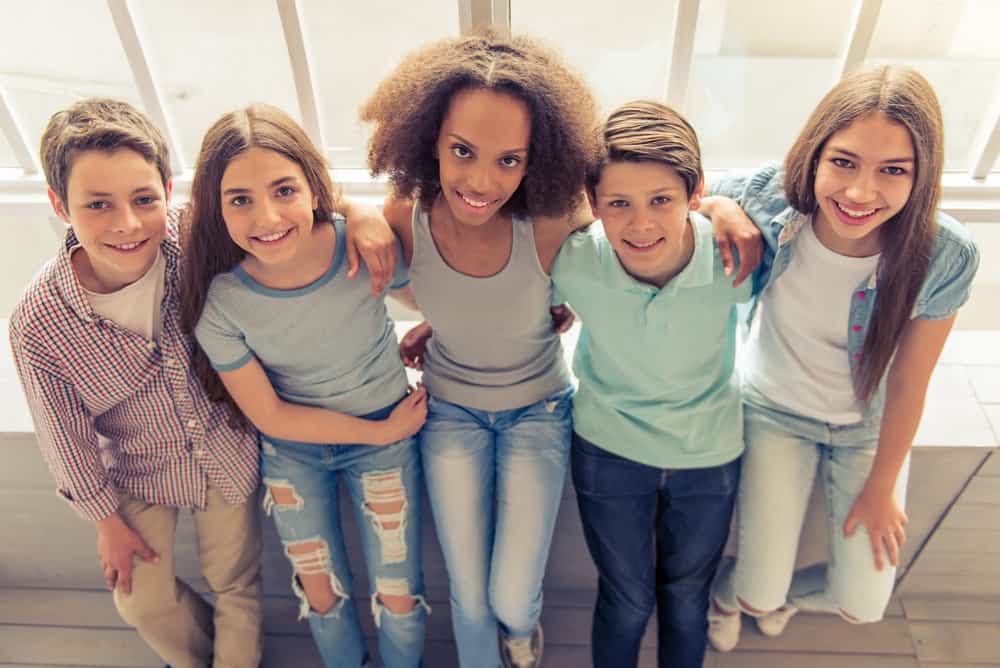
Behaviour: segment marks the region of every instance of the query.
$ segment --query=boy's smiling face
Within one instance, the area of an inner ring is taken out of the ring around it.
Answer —
[[[625,270],[639,281],[662,287],[688,263],[693,249],[693,233],[688,222],[688,214],[700,205],[703,182],[689,198],[683,179],[670,166],[654,161],[611,161],[603,168],[592,202],[595,215],[602,220],[606,236]]]
[[[156,166],[131,149],[121,148],[113,151],[87,150],[74,156],[67,186],[67,199],[63,202],[51,188],[48,196],[56,213],[72,227],[81,247],[72,257],[73,268],[81,285],[92,291],[102,293],[113,292],[136,281],[146,273],[156,259],[158,248],[165,235],[167,206],[170,184],[164,189],[161,175]]]

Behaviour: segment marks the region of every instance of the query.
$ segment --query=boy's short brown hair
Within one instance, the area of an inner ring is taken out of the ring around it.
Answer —
[[[645,100],[637,100],[625,104],[613,111],[597,131],[598,154],[596,159],[588,170],[586,185],[589,195],[593,198],[604,167],[611,162],[656,162],[672,168],[683,180],[689,197],[695,192],[703,178],[699,143],[694,129],[683,117],[671,108],[658,102]]]
[[[92,150],[111,152],[121,148],[128,148],[138,153],[159,170],[165,189],[171,177],[169,150],[164,136],[148,117],[127,102],[112,99],[93,98],[80,101],[52,115],[43,134],[40,147],[40,158],[48,185],[65,204],[67,197],[67,187],[74,157],[78,152]]]

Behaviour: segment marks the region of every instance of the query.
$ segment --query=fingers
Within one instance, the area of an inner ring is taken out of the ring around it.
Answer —
[[[738,273],[733,283],[733,287],[738,287],[742,282],[752,275],[761,262],[762,256],[762,244],[759,238],[740,238],[735,242],[739,256],[741,259]]]
[[[142,541],[136,548],[135,553],[141,558],[146,561],[156,563],[160,560],[158,554]]]
[[[716,236],[716,242],[718,247],[726,276],[732,275],[735,263],[731,245],[729,239],[723,236]]]
[[[118,569],[117,576],[117,583],[120,590],[125,594],[131,594],[132,576],[132,565],[131,558],[129,558],[126,563],[122,564]]]
[[[881,538],[878,534],[869,531],[869,540],[873,553],[876,571],[881,571],[883,568],[883,556],[882,558],[883,546]]]
[[[108,564],[102,564],[102,569],[106,585],[108,589],[113,591],[117,582],[117,570]]]
[[[359,253],[355,243],[348,242],[346,245],[348,264],[348,269],[347,278],[352,279],[356,277],[360,269]]]

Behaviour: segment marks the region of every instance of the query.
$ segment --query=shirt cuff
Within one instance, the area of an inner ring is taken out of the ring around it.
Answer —
[[[94,495],[86,499],[77,498],[69,492],[60,488],[58,493],[73,509],[78,515],[87,520],[94,522],[101,520],[116,512],[120,502],[117,490],[109,482]]]

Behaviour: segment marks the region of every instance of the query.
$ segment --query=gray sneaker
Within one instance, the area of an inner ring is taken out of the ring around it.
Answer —
[[[508,638],[501,628],[500,635],[500,654],[503,668],[539,668],[543,654],[544,640],[541,624],[537,624],[531,636],[522,638]]]

